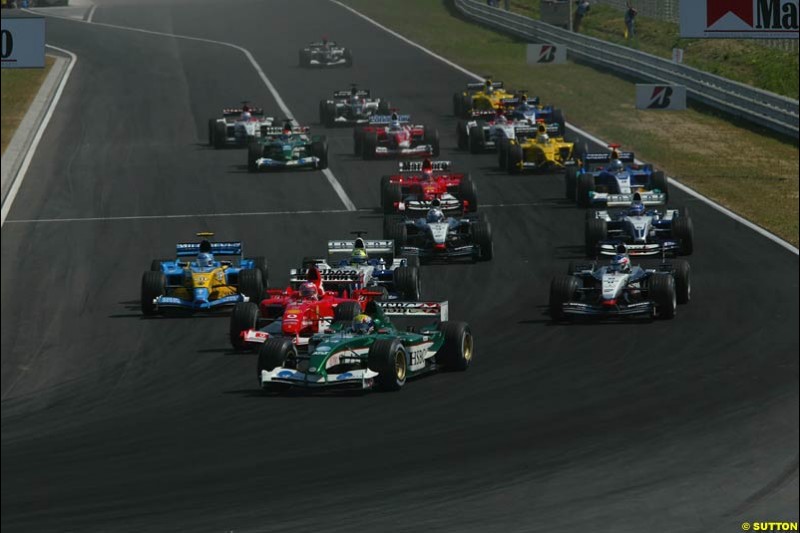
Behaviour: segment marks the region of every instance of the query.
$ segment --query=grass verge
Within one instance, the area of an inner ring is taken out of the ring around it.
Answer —
[[[671,58],[673,48],[684,48],[684,63],[688,65],[705,71],[795,99],[800,91],[800,75],[798,71],[798,53],[790,51],[766,47],[749,40],[717,39],[681,39],[678,24],[641,16],[636,16],[636,36],[627,41],[624,37],[623,12],[607,5],[593,3],[591,9],[581,23],[581,33],[593,37],[634,48],[660,57]],[[511,0],[511,10],[538,20],[541,0]]]
[[[52,57],[46,56],[44,69],[3,69],[0,86],[0,98],[2,105],[2,110],[0,114],[2,129],[0,133],[0,145],[4,153],[11,139],[55,61]]]
[[[532,67],[525,65],[525,43],[465,21],[457,16],[448,0],[343,0],[350,6],[475,73],[491,73],[510,88],[524,88],[541,97],[542,101],[563,108],[570,122],[610,142],[618,142],[637,153],[637,157],[653,163],[683,183],[798,246],[798,192],[800,159],[796,143],[720,117],[706,110],[689,109],[683,112],[635,110],[635,83],[581,64]],[[460,87],[442,87],[449,92],[456,92]]]

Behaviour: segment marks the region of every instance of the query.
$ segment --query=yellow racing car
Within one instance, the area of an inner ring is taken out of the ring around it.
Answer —
[[[527,127],[515,128],[515,139],[503,139],[498,148],[500,169],[505,169],[512,174],[516,174],[526,171],[544,171],[563,168],[574,165],[579,156],[573,142],[568,142],[562,137],[550,136],[546,125],[541,122],[535,127]]]
[[[488,76],[484,82],[468,83],[465,90],[453,95],[454,115],[463,118],[472,118],[476,115],[494,114],[498,112],[505,112],[507,107],[507,101],[516,101],[516,95],[505,91],[503,81],[495,82]]]

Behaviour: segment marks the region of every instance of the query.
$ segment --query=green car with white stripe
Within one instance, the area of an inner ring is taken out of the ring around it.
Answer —
[[[400,390],[409,378],[437,370],[465,371],[472,361],[474,346],[470,326],[464,322],[448,321],[448,302],[427,302],[375,301],[368,303],[366,311],[373,319],[375,329],[370,333],[356,333],[348,320],[335,323],[324,333],[316,335],[310,340],[307,353],[299,354],[290,338],[269,338],[260,348],[258,362],[258,378],[260,387],[267,391],[279,392],[294,387],[313,389],[334,388]],[[433,321],[419,327],[411,326],[401,330],[393,324],[388,317],[415,319],[435,317]],[[354,317],[362,312],[359,302],[344,302],[338,305],[348,307],[338,310],[337,315]]]

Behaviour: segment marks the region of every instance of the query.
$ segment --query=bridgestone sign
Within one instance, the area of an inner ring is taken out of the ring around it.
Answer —
[[[528,44],[526,56],[527,64],[532,65],[545,65],[562,64],[566,63],[567,50],[565,46],[561,45],[541,44]]]
[[[686,38],[752,38],[775,39],[798,39],[798,0],[680,0],[680,36]]]
[[[636,108],[647,110],[686,110],[686,90],[685,86],[675,85],[651,84],[636,84]]]
[[[43,68],[45,63],[45,21],[43,17],[3,17],[1,22],[2,68]]]

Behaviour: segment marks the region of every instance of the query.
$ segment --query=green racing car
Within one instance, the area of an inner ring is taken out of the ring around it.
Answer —
[[[255,140],[248,145],[248,172],[256,172],[263,170],[275,170],[301,168],[316,169],[324,169],[328,167],[328,145],[324,135],[309,135],[309,128],[295,125],[287,121],[282,128],[269,127],[264,129],[262,138]]]
[[[467,370],[475,353],[470,326],[464,322],[448,321],[448,302],[429,302],[373,301],[362,314],[358,302],[342,302],[339,306],[353,306],[351,313],[338,312],[339,316],[354,316],[353,320],[334,323],[326,332],[312,336],[307,353],[299,354],[290,338],[269,338],[260,348],[258,360],[258,385],[265,391],[280,392],[293,387],[312,389],[378,389],[392,391],[400,390],[408,379],[435,370]],[[390,316],[402,319],[436,318],[434,322],[418,327],[410,325],[403,330],[388,320]]]

